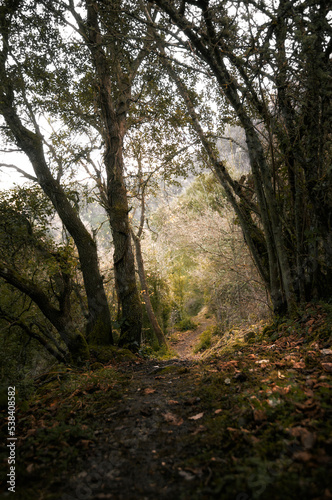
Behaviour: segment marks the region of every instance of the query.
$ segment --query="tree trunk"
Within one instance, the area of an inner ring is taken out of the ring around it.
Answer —
[[[39,184],[51,201],[64,225],[74,240],[79,254],[80,262],[88,304],[89,313],[86,332],[90,344],[108,345],[113,342],[110,313],[101,275],[99,269],[96,244],[80,219],[78,214],[71,204],[59,182],[54,179],[46,162],[43,147],[43,140],[34,117],[31,119],[34,123],[35,132],[31,131],[24,126],[16,111],[14,89],[6,71],[6,60],[8,56],[8,46],[0,60],[0,111],[16,141],[17,145],[28,157],[32,165]],[[4,39],[8,38],[8,32],[2,32]]]
[[[64,342],[74,362],[77,363],[89,359],[89,351],[88,346],[84,337],[79,331],[71,320],[70,315],[55,308],[45,293],[35,284],[18,274],[14,269],[10,269],[7,264],[0,263],[0,276],[8,283],[28,296],[39,308],[43,314],[55,328]]]
[[[127,193],[124,179],[123,142],[126,131],[126,119],[129,105],[131,101],[131,77],[121,69],[120,54],[116,52],[112,54],[116,61],[114,71],[115,75],[111,75],[109,55],[106,54],[103,44],[103,39],[98,20],[98,6],[96,2],[86,0],[87,18],[87,25],[84,24],[76,13],[76,17],[82,30],[86,35],[96,74],[98,100],[102,133],[105,146],[104,162],[107,176],[106,209],[109,217],[114,247],[114,269],[117,293],[121,306],[121,331],[119,346],[129,348],[133,351],[138,351],[141,341],[142,315],[141,304],[136,282],[134,257],[131,244],[131,237]],[[117,99],[114,99],[112,81],[114,77],[117,81]]]
[[[142,255],[140,238],[138,237],[132,232],[132,236],[134,241],[136,257],[136,259],[143,298],[147,314],[151,325],[158,341],[160,347],[165,346],[167,347],[167,341],[155,315],[151,301],[147,283],[146,278],[144,266],[143,255]]]
[[[114,270],[118,297],[121,307],[121,330],[119,346],[123,347],[127,347],[133,351],[137,351],[141,343],[142,311],[140,297],[137,288],[134,257],[131,244],[131,234],[128,214],[129,210],[126,189],[123,176],[122,143],[122,138],[117,135],[110,141],[109,148],[105,156],[105,164],[107,169],[108,181],[108,187],[107,196],[108,202],[107,209],[113,238],[114,252]]]

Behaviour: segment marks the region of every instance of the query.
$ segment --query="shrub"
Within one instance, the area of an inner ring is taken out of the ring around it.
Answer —
[[[189,318],[185,318],[175,324],[176,329],[180,330],[181,331],[185,331],[192,330],[196,329],[198,325],[195,323]]]

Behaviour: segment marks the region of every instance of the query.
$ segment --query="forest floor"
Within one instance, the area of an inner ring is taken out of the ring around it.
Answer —
[[[195,332],[179,333],[172,336],[173,346],[181,356],[165,360],[147,359],[124,352],[108,361],[97,361],[84,369],[57,367],[35,381],[35,391],[30,400],[20,403],[17,413],[17,435],[16,494],[3,492],[1,497],[28,500],[137,500],[200,500],[220,499],[241,500],[259,499],[278,500],[309,499],[332,500],[332,354],[331,339],[332,311],[321,306],[308,306],[301,318],[253,328],[228,332],[228,341],[220,339],[203,354],[195,356],[191,354],[203,331],[213,325],[209,318],[203,318]],[[0,458],[8,469],[5,454]]]

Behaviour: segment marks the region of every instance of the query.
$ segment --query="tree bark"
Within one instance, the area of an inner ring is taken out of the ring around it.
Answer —
[[[24,126],[16,111],[14,101],[14,90],[6,72],[6,59],[9,55],[4,52],[0,58],[0,75],[1,79],[0,92],[0,111],[16,141],[17,145],[28,157],[32,165],[39,184],[46,195],[51,201],[64,225],[74,240],[78,251],[88,304],[89,315],[87,322],[86,332],[89,343],[93,344],[106,345],[113,343],[111,321],[109,309],[101,275],[99,269],[96,244],[80,219],[78,213],[71,204],[59,182],[53,178],[45,159],[43,148],[43,139],[35,122],[35,132],[31,131]]]
[[[132,230],[132,235],[134,242],[135,247],[136,259],[138,271],[141,287],[141,291],[147,314],[151,325],[157,339],[160,347],[165,346],[167,347],[167,342],[164,334],[155,315],[151,301],[146,278],[144,266],[144,262],[142,252],[140,238],[134,234]]]
[[[142,310],[136,281],[134,257],[131,244],[131,237],[127,193],[124,178],[123,142],[126,131],[126,118],[131,98],[131,85],[136,66],[131,75],[122,71],[119,52],[112,55],[116,59],[114,70],[116,75],[118,97],[115,103],[112,91],[112,80],[110,72],[110,63],[103,46],[103,39],[99,27],[97,2],[86,1],[87,17],[86,26],[76,12],[75,16],[88,42],[88,46],[90,50],[98,84],[98,97],[102,131],[105,147],[104,162],[107,176],[106,209],[109,217],[114,247],[114,269],[117,293],[121,306],[121,331],[119,346],[129,348],[133,351],[138,351],[141,342]]]

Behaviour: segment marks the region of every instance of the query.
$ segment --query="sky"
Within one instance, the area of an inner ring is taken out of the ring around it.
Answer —
[[[1,191],[13,188],[15,184],[21,185],[28,180],[21,176],[23,175],[15,170],[15,169],[2,166],[3,163],[8,164],[12,164],[32,175],[33,175],[33,171],[31,166],[28,160],[24,154],[16,153],[6,153],[0,152],[0,189]]]

